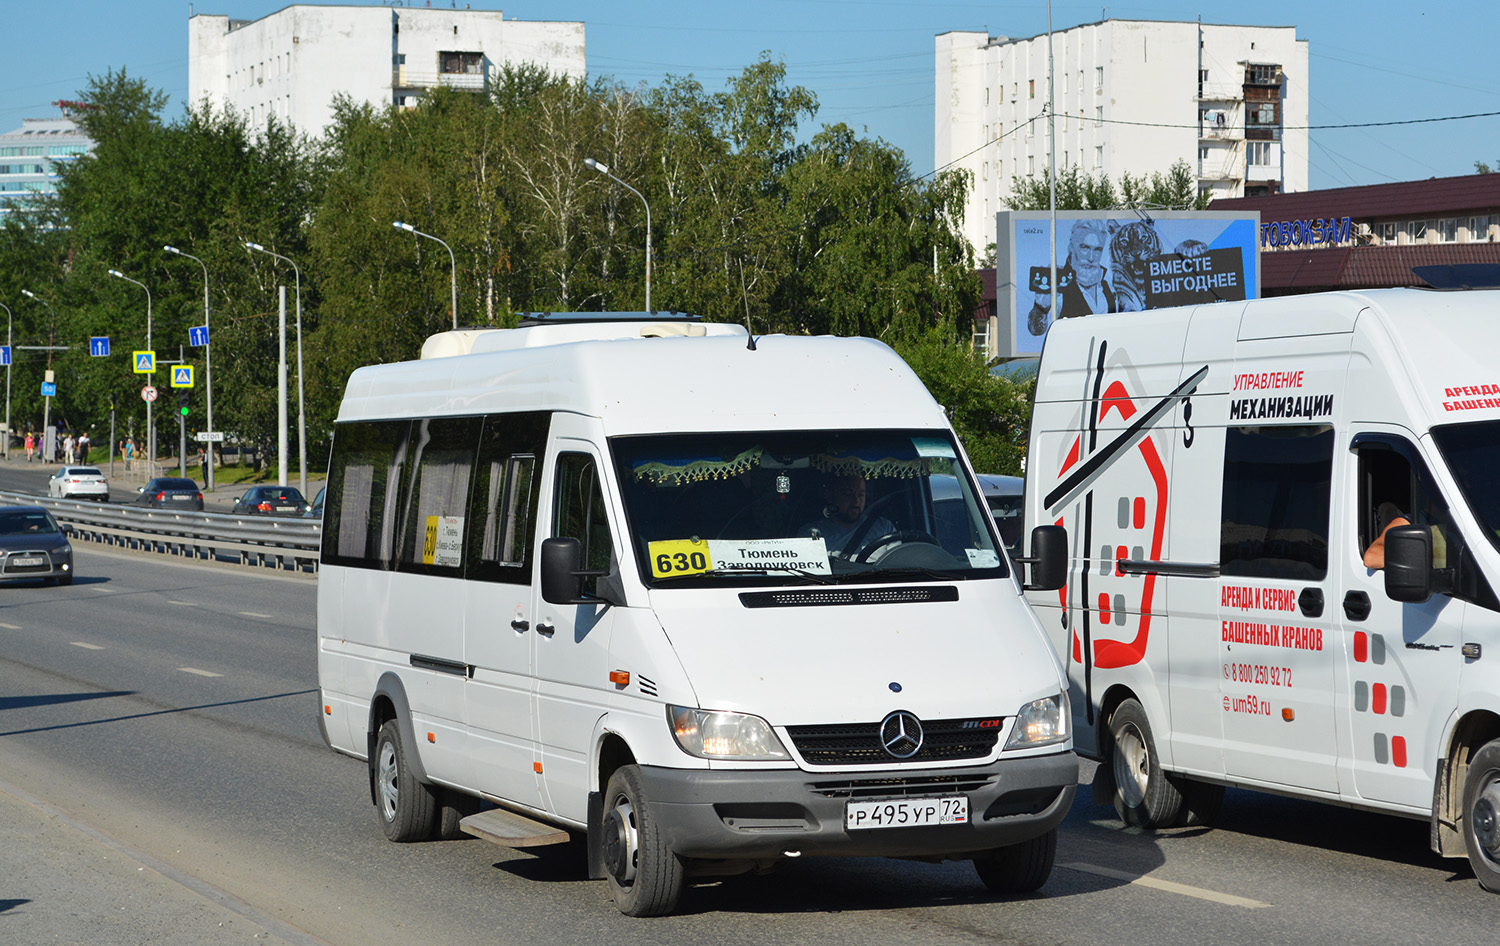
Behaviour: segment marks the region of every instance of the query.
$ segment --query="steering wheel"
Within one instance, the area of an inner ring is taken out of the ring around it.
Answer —
[[[897,530],[882,535],[862,544],[852,557],[852,562],[865,563],[869,562],[874,553],[885,546],[899,543],[918,542],[937,546],[941,545],[940,540],[931,534],[919,531]]]

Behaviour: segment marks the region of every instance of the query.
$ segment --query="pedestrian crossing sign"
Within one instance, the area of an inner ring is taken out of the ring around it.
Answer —
[[[171,368],[171,387],[176,388],[194,388],[194,367],[189,365],[178,365]]]
[[[154,373],[155,367],[155,355],[154,351],[135,351],[133,354],[134,373]]]

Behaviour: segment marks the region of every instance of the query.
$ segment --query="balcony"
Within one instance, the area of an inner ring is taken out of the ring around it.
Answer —
[[[1200,84],[1197,97],[1198,102],[1237,102],[1243,99],[1243,85],[1233,83],[1214,83],[1206,82]]]
[[[487,76],[482,73],[453,73],[419,72],[410,70],[403,66],[393,72],[392,89],[422,90],[442,87],[473,91],[483,91],[487,86]]]

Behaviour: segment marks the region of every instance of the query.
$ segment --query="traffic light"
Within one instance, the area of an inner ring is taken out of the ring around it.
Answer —
[[[190,414],[190,394],[186,391],[178,391],[178,398],[180,415],[185,418]]]

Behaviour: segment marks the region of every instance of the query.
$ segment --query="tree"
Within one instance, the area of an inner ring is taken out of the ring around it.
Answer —
[[[943,405],[976,471],[1020,475],[1027,445],[1035,378],[1014,379],[991,374],[984,359],[968,345],[946,332],[936,330],[898,342],[894,348],[918,375],[938,403]]]
[[[1075,166],[1064,169],[1057,177],[1057,210],[1108,210],[1126,207],[1185,210],[1204,210],[1210,205],[1211,195],[1198,191],[1196,179],[1186,161],[1179,159],[1164,173],[1154,172],[1150,175],[1133,176],[1128,172],[1122,174],[1118,192],[1105,173],[1093,178]],[[1047,210],[1050,206],[1050,172],[1044,171],[1041,176],[1018,179],[1007,205],[1013,210]]]

